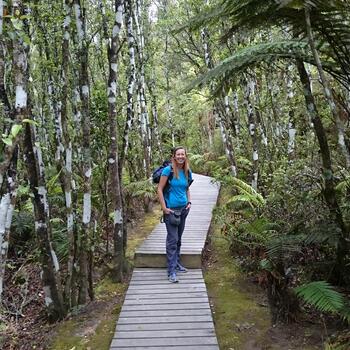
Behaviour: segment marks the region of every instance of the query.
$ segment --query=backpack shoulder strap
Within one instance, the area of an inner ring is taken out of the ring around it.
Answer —
[[[189,170],[188,179],[188,188],[189,188],[193,181],[192,172],[193,171]]]
[[[173,171],[171,163],[169,166],[170,168],[170,173],[168,179],[168,181],[171,181],[173,177]]]

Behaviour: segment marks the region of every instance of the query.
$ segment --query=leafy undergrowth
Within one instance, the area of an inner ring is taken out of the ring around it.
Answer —
[[[32,264],[28,264],[23,268],[29,288],[29,294],[26,299],[22,314],[19,318],[9,317],[10,309],[6,310],[7,317],[3,311],[0,315],[0,348],[6,350],[89,350],[104,350],[109,348],[114,332],[117,319],[121,309],[130,276],[126,276],[124,283],[114,283],[107,277],[97,282],[95,289],[95,300],[84,307],[71,313],[64,321],[54,324],[48,324],[44,312],[44,300],[39,275],[39,266]],[[135,249],[149,234],[159,220],[161,210],[157,209],[139,219],[134,228],[129,229],[128,246],[126,255],[131,267]],[[14,299],[20,297],[20,292],[13,287],[11,292]]]
[[[325,337],[322,325],[317,322],[313,323],[304,321],[299,323],[280,326],[271,326],[269,310],[265,293],[259,286],[250,281],[241,271],[230,254],[227,242],[214,227],[214,231],[211,237],[211,243],[206,247],[205,279],[212,308],[216,332],[221,350],[282,350],[286,349],[295,350],[306,350],[321,349]]]

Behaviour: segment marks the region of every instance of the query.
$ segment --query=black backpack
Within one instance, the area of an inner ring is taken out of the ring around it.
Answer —
[[[171,164],[171,162],[167,160],[165,160],[162,165],[155,169],[152,174],[152,181],[154,184],[158,184],[160,180],[163,169]],[[168,178],[168,181],[172,179],[173,175],[173,172],[171,167],[171,171]]]
[[[152,181],[154,184],[158,184],[160,180],[161,175],[164,168],[172,164],[171,163],[171,162],[167,160],[165,160],[162,165],[157,168],[156,168],[152,174]],[[170,173],[168,177],[167,185],[165,186],[164,190],[168,187],[169,183],[169,181],[171,181],[173,177],[173,171],[171,166],[171,170]],[[191,175],[191,180],[189,177],[188,182],[188,187],[192,184],[193,180]]]

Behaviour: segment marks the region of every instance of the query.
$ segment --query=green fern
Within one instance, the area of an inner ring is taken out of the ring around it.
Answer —
[[[347,176],[345,179],[337,184],[336,189],[339,192],[344,194],[348,190],[350,189],[350,176]]]
[[[328,282],[324,281],[316,281],[294,288],[295,293],[296,292],[297,296],[302,298],[305,302],[312,305],[320,311],[325,312],[340,313],[345,306],[344,297],[331,286]]]
[[[231,180],[232,185],[235,187],[240,194],[239,196],[235,196],[230,199],[229,199],[228,203],[231,203],[238,200],[245,201],[249,202],[250,205],[257,208],[262,207],[264,207],[266,203],[265,200],[261,194],[260,194],[253,188],[248,184],[241,180],[237,178],[232,177]]]
[[[267,254],[271,260],[277,260],[284,256],[288,255],[292,253],[296,253],[301,251],[301,243],[304,239],[304,235],[299,235],[293,236],[295,235],[284,236],[280,235],[271,239],[267,244]]]
[[[284,40],[282,41],[278,41],[266,43],[260,43],[256,45],[249,46],[237,51],[235,54],[225,59],[214,68],[192,81],[186,89],[188,91],[199,85],[207,83],[212,80],[222,77],[226,80],[228,76],[232,76],[237,73],[242,71],[251,66],[264,62],[270,62],[277,59],[286,58],[299,58],[312,63],[312,57],[308,50],[308,43],[306,42],[294,40]]]
[[[137,197],[152,198],[155,196],[156,192],[156,187],[152,184],[150,180],[146,179],[148,180],[144,180],[133,182],[132,182],[124,186],[124,190],[129,196],[133,197]]]
[[[204,158],[202,154],[189,154],[190,162],[196,164],[196,165],[200,164],[204,162]]]

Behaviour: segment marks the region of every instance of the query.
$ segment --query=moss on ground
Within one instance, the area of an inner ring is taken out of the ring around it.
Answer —
[[[138,247],[151,232],[156,225],[160,222],[161,210],[159,206],[154,208],[153,212],[146,214],[141,222],[138,223],[135,228],[130,231],[128,238],[127,248],[126,252],[126,256],[130,263],[132,264],[136,248]]]
[[[49,348],[51,350],[92,350],[96,349],[103,350],[109,348],[119,314],[127,287],[127,283],[114,283],[109,278],[105,278],[96,288],[96,296],[95,300],[69,319],[60,323],[57,329],[52,343]]]
[[[209,297],[213,308],[213,314],[217,336],[219,341],[220,349],[241,349],[254,337],[255,339],[260,337],[261,333],[266,332],[269,327],[270,316],[267,308],[260,305],[250,295],[253,286],[249,285],[242,277],[238,267],[234,262],[228,251],[228,242],[220,237],[212,236],[212,254],[215,258],[215,262],[208,269],[205,274],[205,280],[207,285]]]

